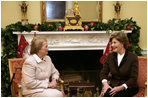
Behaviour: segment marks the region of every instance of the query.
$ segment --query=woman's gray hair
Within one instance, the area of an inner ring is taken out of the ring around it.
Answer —
[[[34,37],[32,41],[31,42],[31,47],[30,54],[32,55],[33,54],[37,54],[42,47],[43,46],[43,42],[47,41],[46,42],[48,41],[43,37]]]

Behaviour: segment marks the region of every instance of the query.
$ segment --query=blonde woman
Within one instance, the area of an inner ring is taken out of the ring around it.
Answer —
[[[53,64],[50,57],[48,55],[47,57],[48,51],[48,49],[47,40],[43,38],[39,37],[34,37],[31,43],[31,46],[30,55],[26,60],[24,63],[22,70],[22,92],[23,96],[28,97],[62,97],[62,92],[56,89],[55,88],[57,84],[56,80],[59,78],[59,73],[58,71]],[[51,76],[51,83],[49,80]]]

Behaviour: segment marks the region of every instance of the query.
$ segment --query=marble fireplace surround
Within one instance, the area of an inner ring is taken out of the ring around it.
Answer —
[[[42,36],[46,38],[48,42],[48,50],[51,51],[68,50],[105,50],[106,47],[109,40],[110,34],[118,31],[111,32],[108,34],[107,35],[106,31],[64,31],[43,31],[41,32],[37,31],[33,31],[29,32],[23,31],[25,32],[13,32],[13,34],[17,34],[18,36],[18,42],[19,42],[21,34],[23,34],[24,35],[26,39],[29,44],[30,45],[25,48],[25,51],[28,51],[31,43],[31,41],[34,36],[35,33],[36,35],[37,36]],[[131,31],[123,31],[126,33],[131,33]]]

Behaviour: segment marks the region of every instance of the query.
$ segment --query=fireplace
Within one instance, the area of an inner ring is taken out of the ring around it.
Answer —
[[[99,79],[99,73],[102,66],[100,62],[99,62],[101,55],[102,57],[103,51],[104,50],[68,50],[66,51],[49,51],[49,56],[51,57],[52,61],[57,69],[58,69],[61,75],[62,79],[66,82],[84,81],[88,81],[96,83],[97,86]]]
[[[85,86],[90,86],[86,88],[90,90],[94,95],[96,92],[95,88],[99,87],[100,89],[102,85],[102,84],[99,77],[99,74],[102,68],[102,64],[100,63],[100,59],[103,54],[103,50],[65,50],[61,51],[61,50],[59,51],[49,51],[48,54],[51,58],[54,65],[58,70],[60,74],[60,78],[61,77],[63,81],[64,79],[64,84],[65,94],[68,95],[68,93],[66,93],[68,90],[69,87],[71,91],[70,93],[71,95],[69,96],[77,96],[77,86],[78,86],[82,89],[80,89],[82,94],[82,92],[84,93],[85,88],[86,90]],[[83,83],[89,83],[86,85],[81,85]],[[79,85],[83,86],[81,87]]]

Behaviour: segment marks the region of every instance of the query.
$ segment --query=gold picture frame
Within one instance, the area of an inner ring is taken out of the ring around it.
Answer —
[[[65,22],[65,19],[47,19],[46,12],[46,1],[42,1],[40,2],[41,4],[41,22]],[[103,9],[102,11],[103,1],[97,1],[97,7],[98,5],[97,12],[98,10],[97,15],[98,13],[97,17],[98,15],[97,19],[92,19],[82,20],[82,22],[102,22],[102,13]]]

